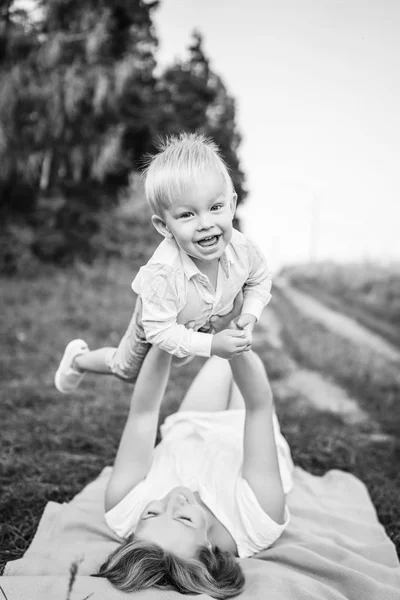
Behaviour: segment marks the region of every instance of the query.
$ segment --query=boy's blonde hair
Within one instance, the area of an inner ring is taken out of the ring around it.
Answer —
[[[194,183],[200,182],[202,176],[207,169],[217,170],[224,178],[227,189],[227,194],[234,194],[233,184],[226,165],[220,154],[219,148],[210,138],[198,133],[182,133],[176,136],[170,136],[160,141],[157,145],[159,153],[151,157],[147,166],[144,171],[146,198],[154,214],[163,216],[164,211],[172,206],[175,202],[180,200],[188,186]]]

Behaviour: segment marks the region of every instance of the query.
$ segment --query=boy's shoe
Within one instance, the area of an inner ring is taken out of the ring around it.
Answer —
[[[74,339],[66,347],[65,351],[55,376],[55,385],[58,390],[63,393],[69,393],[75,390],[79,385],[85,373],[78,371],[72,367],[74,361],[77,356],[87,353],[89,350],[88,346],[85,341],[78,339]]]

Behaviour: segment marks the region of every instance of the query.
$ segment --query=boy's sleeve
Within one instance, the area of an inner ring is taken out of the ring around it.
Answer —
[[[271,289],[272,283],[271,274],[268,268],[265,257],[258,247],[248,239],[247,243],[249,266],[249,275],[244,286],[243,294],[244,298],[242,311],[240,312],[254,315],[258,319],[260,318],[262,311],[271,299]]]
[[[192,355],[207,357],[211,356],[212,335],[195,331],[177,323],[177,318],[182,306],[182,295],[176,271],[168,265],[157,264],[151,263],[141,268],[132,285],[133,290],[140,295],[142,302],[142,324],[148,342],[173,355],[182,358]]]

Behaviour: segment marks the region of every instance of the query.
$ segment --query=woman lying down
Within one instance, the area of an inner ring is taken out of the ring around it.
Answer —
[[[129,412],[106,493],[105,504],[105,518],[110,528],[124,540],[101,567],[97,576],[105,577],[118,589],[128,592],[152,587],[175,590],[185,594],[207,594],[215,598],[229,598],[237,595],[244,589],[245,579],[238,558],[249,557],[273,544],[282,533],[289,521],[289,513],[285,503],[285,494],[291,490],[293,465],[288,444],[280,432],[268,379],[260,359],[253,351],[247,351],[229,361],[216,357],[210,358],[197,375],[177,412],[167,418],[161,428],[162,441],[155,447],[159,410],[168,378],[170,355],[152,347],[145,360],[133,393]]]

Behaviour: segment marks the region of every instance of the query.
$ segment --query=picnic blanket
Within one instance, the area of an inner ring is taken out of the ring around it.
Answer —
[[[400,567],[394,546],[377,520],[376,513],[364,484],[351,474],[333,469],[321,477],[313,476],[296,466],[294,476],[294,489],[287,498],[291,514],[291,522],[281,538],[270,548],[249,559],[240,560],[246,576],[246,587],[240,598],[244,600],[264,599],[275,600],[400,600]],[[75,561],[79,561],[78,572],[69,600],[125,600],[134,597],[140,600],[178,600],[183,597],[178,592],[150,590],[127,594],[117,591],[107,580],[90,577],[119,542],[119,538],[108,529],[104,520],[103,505],[104,489],[112,467],[106,467],[95,481],[91,483],[70,502],[65,504],[48,502],[33,541],[23,558],[8,563],[4,576],[0,578],[0,595],[10,600],[67,600],[70,566]],[[186,598],[209,598],[204,596],[187,595]]]

